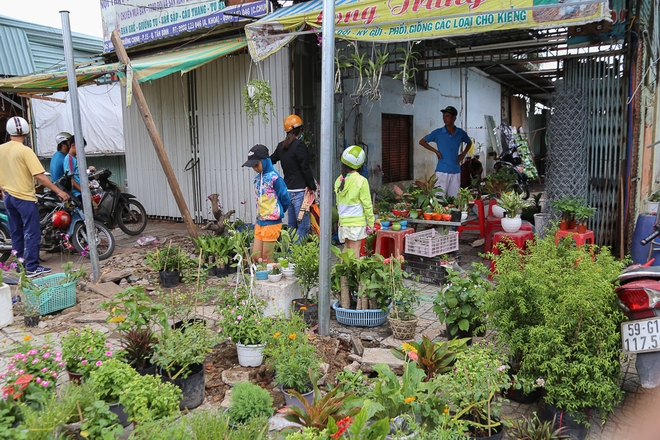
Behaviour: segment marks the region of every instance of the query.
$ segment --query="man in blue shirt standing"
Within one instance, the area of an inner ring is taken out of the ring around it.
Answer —
[[[457,110],[452,106],[448,106],[442,110],[443,116],[444,127],[436,129],[419,141],[419,144],[426,149],[435,153],[438,158],[436,169],[436,176],[437,178],[436,187],[441,187],[445,196],[456,196],[460,187],[460,164],[464,159],[472,144],[471,140],[465,131],[459,128],[454,125],[458,114]],[[466,143],[465,149],[459,154],[460,147],[462,143]],[[437,149],[430,145],[429,142],[435,142]]]
[[[51,182],[56,183],[64,174],[64,160],[69,151],[70,146],[70,142],[73,136],[69,133],[65,132],[61,132],[56,136],[57,152],[52,157],[50,163],[50,172]]]

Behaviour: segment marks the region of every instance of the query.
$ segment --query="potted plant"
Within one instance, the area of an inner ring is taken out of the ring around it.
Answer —
[[[70,380],[79,384],[83,379],[87,379],[93,370],[102,365],[104,361],[123,356],[121,350],[117,351],[112,348],[111,344],[107,343],[105,334],[99,330],[95,330],[89,325],[82,328],[71,327],[61,338],[62,350],[62,357],[65,362],[65,368],[69,376]]]
[[[289,261],[291,258],[291,252],[293,244],[298,242],[299,238],[295,229],[282,229],[277,241],[276,241],[273,254],[282,268],[287,268]]]
[[[269,272],[267,263],[259,259],[259,261],[255,264],[254,269],[255,267],[255,276],[257,280],[267,280],[268,278],[268,274]]]
[[[404,279],[410,276],[402,269],[403,257],[398,258],[392,257],[384,260],[388,274],[388,290],[391,296],[392,310],[388,318],[394,337],[400,340],[409,340],[414,337],[418,319],[414,313],[416,308],[419,304],[419,298],[420,292],[410,286],[404,285]]]
[[[312,294],[311,290],[318,285],[319,271],[319,245],[318,236],[312,235],[306,242],[297,243],[292,246],[292,260],[295,264],[294,271],[295,275],[298,279],[304,296],[301,298],[294,299],[292,304],[295,312],[302,312],[306,323],[311,326],[317,322],[318,316],[318,307],[316,295]]]
[[[166,382],[172,382],[182,390],[182,399],[179,407],[191,409],[197,407],[203,402],[205,394],[204,383],[204,369],[202,363],[207,355],[216,344],[215,332],[211,331],[203,322],[194,322],[179,328],[165,328],[159,337],[152,356],[152,363],[160,368],[161,378]]]
[[[146,254],[145,259],[146,264],[154,270],[159,271],[159,279],[162,287],[174,287],[179,283],[181,275],[181,271],[187,266],[188,258],[184,251],[178,245],[172,245],[171,242],[168,246],[157,249],[155,252]]]
[[[582,234],[586,232],[587,228],[587,223],[590,217],[594,215],[596,211],[596,208],[590,206],[585,203],[577,207],[575,214],[576,221],[577,225],[577,232]]]
[[[462,274],[450,268],[446,268],[446,286],[438,292],[434,301],[433,310],[438,317],[439,321],[446,324],[448,339],[458,338],[471,338],[475,328],[482,324],[485,317],[483,310],[484,306],[484,297],[492,287],[485,277],[487,272],[484,266],[473,262],[472,269]]]
[[[470,346],[467,350],[456,353],[456,361],[453,369],[442,375],[436,376],[437,385],[450,400],[455,407],[456,413],[465,413],[469,430],[469,436],[473,438],[501,439],[503,429],[500,418],[502,399],[495,399],[501,390],[507,387],[509,382],[507,371],[509,367],[500,358],[500,354],[494,347],[494,343],[487,341],[481,341]]]
[[[522,416],[522,418],[511,420],[507,425],[507,432],[510,437],[516,439],[554,440],[570,439],[572,437],[567,434],[567,430],[565,426],[555,429],[554,427],[556,420],[550,421],[541,421],[535,411],[531,417]]]
[[[493,276],[496,282],[495,288],[487,293],[485,303],[490,325],[495,329],[501,342],[509,347],[519,368],[518,375],[532,382],[541,377],[545,383],[545,402],[567,415],[586,425],[587,419],[585,410],[599,414],[604,421],[622,398],[620,383],[621,366],[619,360],[620,340],[620,325],[624,318],[618,306],[612,280],[620,273],[625,263],[614,258],[608,248],[576,247],[569,241],[561,241],[556,245],[553,236],[547,236],[529,245],[526,252],[521,255],[518,250],[505,249],[498,255],[494,255],[498,270]]]
[[[0,388],[5,399],[11,398],[16,401],[38,402],[47,393],[54,393],[59,372],[64,364],[62,353],[54,349],[53,345],[48,343],[38,346],[29,341],[33,338],[28,335],[12,352],[6,371],[2,375],[5,386]]]
[[[516,179],[515,174],[507,172],[506,168],[502,168],[495,173],[490,174],[485,177],[483,181],[483,189],[488,195],[489,199],[498,199],[503,193],[512,191],[514,183]],[[491,210],[494,216],[503,218],[504,210],[500,208],[495,208],[496,204]]]
[[[519,194],[514,191],[506,192],[501,195],[498,200],[498,206],[505,210],[505,214],[501,222],[503,230],[510,233],[514,233],[521,229],[522,221],[520,216],[521,210],[530,205],[530,202],[523,200],[523,194]]]
[[[566,230],[575,228],[575,214],[579,207],[584,204],[583,199],[572,196],[565,196],[550,202],[550,206],[555,210],[561,211],[561,215],[559,229]]]
[[[352,44],[354,48],[355,52],[349,55],[348,63],[355,69],[357,79],[355,82],[353,93],[350,95],[353,103],[356,106],[361,104],[363,94],[365,87],[364,79],[368,66],[366,58],[366,53],[359,54],[359,46],[357,42],[353,42]]]
[[[278,264],[274,264],[268,274],[268,280],[272,282],[277,282],[281,280],[282,276],[282,272],[279,265]]]
[[[426,376],[423,381],[428,382],[438,375],[443,374],[451,370],[455,361],[455,353],[466,349],[468,339],[455,339],[448,341],[431,341],[426,335],[422,335],[422,341],[418,342],[410,341],[402,344],[400,348],[393,348],[391,351],[394,356],[407,362],[412,361],[416,362],[419,368],[423,370]]]
[[[300,315],[293,314],[289,320],[283,317],[274,320],[272,328],[273,332],[264,351],[267,365],[275,370],[275,381],[284,392],[287,405],[295,405],[301,407],[301,403],[296,397],[291,395],[287,390],[293,389],[299,393],[310,403],[313,396],[314,389],[309,377],[309,368],[316,372],[320,365],[320,359],[315,345],[310,342],[306,329],[306,325]]]
[[[144,286],[132,286],[114,295],[114,300],[103,302],[100,306],[109,312],[106,322],[117,324],[116,330],[119,332],[121,345],[127,362],[142,374],[155,374],[155,367],[150,363],[153,352],[153,347],[157,339],[154,330],[156,326],[163,328],[167,325],[167,317],[164,312],[163,305],[152,301],[147,294]]]
[[[242,90],[242,94],[244,105],[244,109],[247,120],[252,126],[254,123],[254,118],[258,116],[267,124],[269,121],[269,114],[274,114],[274,104],[272,100],[272,92],[271,88],[265,80],[250,80]]]
[[[331,289],[333,293],[338,294],[340,302],[340,306],[345,309],[352,309],[352,297],[356,297],[359,287],[359,282],[360,260],[355,254],[355,250],[346,248],[342,250],[335,246],[332,246],[332,251],[339,260],[332,266],[331,273]]]
[[[267,323],[264,319],[263,312],[267,303],[253,294],[246,285],[236,285],[235,289],[222,291],[217,299],[214,311],[218,316],[217,324],[220,336],[228,339],[235,343],[237,348],[239,363],[242,366],[256,367],[262,364],[263,352],[267,338]]]
[[[468,216],[468,210],[470,202],[473,200],[472,191],[468,188],[460,188],[458,194],[457,193],[458,208],[461,212],[461,221],[465,221]]]
[[[120,394],[119,402],[123,405],[124,409],[128,415],[129,419],[139,425],[155,420],[168,417],[177,413],[179,409],[179,402],[181,398],[181,390],[175,385],[167,382],[163,383],[159,377],[152,375],[138,375],[125,385]]]
[[[365,70],[365,75],[367,76],[365,89],[363,93],[366,96],[371,100],[380,100],[381,96],[380,86],[383,68],[389,57],[389,53],[381,52],[381,50],[377,50],[376,54],[374,55],[374,59],[367,60],[367,64]]]
[[[215,268],[215,275],[218,277],[225,277],[228,273],[227,265],[229,261],[229,254],[231,250],[230,237],[223,235],[215,236],[210,238],[210,250],[214,256]]]
[[[117,414],[120,423],[124,426],[129,425],[128,417],[119,401],[121,393],[129,383],[135,379],[138,373],[129,365],[116,359],[110,359],[90,373],[89,384],[97,397],[105,402],[109,405],[111,411]]]
[[[260,418],[266,421],[273,413],[273,400],[268,391],[259,386],[249,382],[238,382],[233,386],[230,398],[230,405],[228,411],[230,424],[238,425],[242,425],[250,422],[251,420]]]
[[[407,48],[398,48],[397,51],[402,53],[402,56],[398,60],[402,62],[399,66],[399,72],[392,79],[401,79],[403,84],[402,98],[404,105],[413,104],[416,93],[416,89],[409,83],[415,76],[418,70],[415,65],[418,61],[420,54],[412,49],[417,42],[409,42]]]
[[[437,203],[437,197],[441,195],[443,191],[440,187],[436,187],[437,180],[436,176],[432,174],[422,179],[415,180],[414,184],[415,186],[411,194],[414,198],[417,207],[425,212],[433,212],[433,209],[427,211],[429,206],[435,206]]]

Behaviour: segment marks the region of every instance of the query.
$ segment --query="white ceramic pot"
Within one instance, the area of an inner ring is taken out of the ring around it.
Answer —
[[[270,274],[268,276],[268,280],[271,282],[277,282],[281,280],[282,276],[281,272],[280,274],[274,274],[276,275]]]
[[[507,217],[503,217],[501,221],[502,228],[505,232],[514,233],[519,231],[522,224],[522,220],[519,214],[516,217],[512,218]]]
[[[257,367],[261,365],[263,361],[263,351],[266,344],[248,345],[244,345],[236,342],[237,351],[238,355],[239,365],[246,367]]]
[[[283,274],[285,278],[292,278],[295,276],[294,271],[294,270],[290,268],[285,268],[287,269],[282,269],[282,274]]]
[[[466,211],[462,211],[461,214],[461,222],[465,221],[466,220],[468,216],[468,212]]]
[[[498,205],[493,205],[492,210],[492,212],[495,217],[502,218],[504,217],[505,209]]]
[[[7,327],[13,323],[13,307],[11,293],[11,289],[9,285],[3,283],[0,287],[0,328]]]

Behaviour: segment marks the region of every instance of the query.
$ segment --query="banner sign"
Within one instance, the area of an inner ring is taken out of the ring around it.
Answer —
[[[266,0],[260,0],[238,4],[228,4],[223,0],[202,1],[198,0],[101,0],[103,30],[104,52],[114,51],[110,36],[114,29],[119,31],[123,45],[127,47],[142,43],[166,38],[177,35],[183,32],[189,32],[212,27],[226,23],[242,21],[254,17],[264,17],[267,12],[267,5]],[[232,0],[227,3],[235,3]]]
[[[492,31],[527,28],[532,29],[560,27],[610,19],[608,1],[594,0],[337,0],[335,11],[335,32],[337,37],[354,40],[390,42],[461,36]],[[322,29],[322,0],[313,0],[277,10],[273,14],[245,27],[251,55],[254,60],[260,60],[270,55],[288,43],[297,33],[309,29]]]

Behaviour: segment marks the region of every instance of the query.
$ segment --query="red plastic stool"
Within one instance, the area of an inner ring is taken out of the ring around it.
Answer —
[[[478,230],[482,239],[485,235],[485,222],[486,218],[484,205],[483,200],[480,198],[474,201],[474,205],[476,205],[478,212],[478,219],[467,222],[466,225],[458,226],[457,231],[458,229],[459,234],[466,230]]]
[[[513,233],[502,231],[496,232],[493,237],[492,250],[493,254],[497,255],[501,252],[496,245],[501,242],[505,242],[508,245],[514,245],[522,251],[527,248],[527,241],[534,241],[534,233],[530,230],[522,230],[522,229],[517,232]],[[495,261],[491,259],[490,268],[491,273],[495,273]]]
[[[568,230],[558,230],[555,235],[555,241],[557,245],[560,239],[566,237],[572,238],[578,246],[582,246],[586,243],[591,244],[595,244],[595,238],[593,230],[588,230],[583,233],[577,233],[577,229],[570,229]]]
[[[388,258],[393,254],[396,258],[404,253],[405,246],[404,240],[406,235],[414,233],[414,229],[408,229],[396,231],[379,229],[377,232],[375,248],[375,253]]]
[[[498,217],[494,217],[489,216],[486,220],[485,230],[485,234],[484,251],[489,253],[493,248],[494,243],[493,240],[493,235],[494,231],[502,230],[501,222],[502,218]],[[520,231],[532,231],[532,224],[523,220]]]

